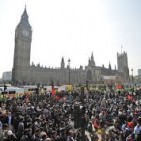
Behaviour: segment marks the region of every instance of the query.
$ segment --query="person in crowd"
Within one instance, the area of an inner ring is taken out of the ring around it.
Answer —
[[[70,130],[67,137],[67,141],[75,141],[74,136],[74,134],[72,130]]]
[[[14,118],[10,111],[7,111],[6,114],[6,116],[4,120],[4,123],[8,124],[9,130],[13,130]]]
[[[137,124],[134,128],[135,141],[140,141],[141,139],[141,117],[138,118],[138,123]]]
[[[24,132],[24,118],[20,116],[19,122],[17,130],[17,134],[16,134],[18,139],[19,141],[22,136]]]

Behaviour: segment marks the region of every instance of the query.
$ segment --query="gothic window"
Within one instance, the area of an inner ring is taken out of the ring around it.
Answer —
[[[92,71],[90,70],[88,70],[86,76],[87,80],[92,80]]]

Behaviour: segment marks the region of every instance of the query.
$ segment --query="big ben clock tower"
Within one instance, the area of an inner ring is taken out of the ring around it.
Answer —
[[[29,77],[28,78],[30,71],[30,57],[31,47],[32,33],[32,29],[29,23],[28,18],[27,12],[25,6],[25,9],[21,17],[21,19],[19,23],[16,28],[15,33],[15,44],[14,55],[14,59],[12,73],[12,81],[15,82],[21,82],[21,83],[25,81],[25,82],[27,81]]]

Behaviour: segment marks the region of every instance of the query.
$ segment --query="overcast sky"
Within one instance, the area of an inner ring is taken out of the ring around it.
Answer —
[[[15,29],[20,20],[22,14],[24,10],[26,3],[27,12],[29,16],[29,21],[32,27],[33,31],[32,43],[31,50],[31,62],[34,62],[36,64],[40,63],[41,65],[49,67],[60,67],[61,58],[64,57],[66,66],[68,63],[68,57],[71,61],[71,67],[74,68],[74,67],[78,68],[80,65],[85,66],[88,64],[88,59],[93,51],[95,61],[97,66],[103,66],[108,67],[110,61],[113,70],[117,64],[117,52],[121,53],[121,45],[123,46],[122,51],[128,52],[128,62],[130,73],[131,75],[131,68],[133,68],[134,75],[137,74],[137,69],[141,68],[140,53],[141,55],[141,0],[0,0],[0,47],[1,51],[0,58],[0,77],[2,76],[2,72],[7,71],[11,71],[13,66],[14,44],[14,37]]]

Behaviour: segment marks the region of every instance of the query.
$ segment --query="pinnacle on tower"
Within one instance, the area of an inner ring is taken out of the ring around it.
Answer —
[[[122,55],[122,50],[123,46],[121,44],[121,53]]]
[[[64,68],[65,66],[64,57],[62,57],[61,62],[61,68]]]
[[[92,52],[90,61],[90,65],[94,67],[95,66],[94,55],[93,57],[93,52]]]
[[[28,21],[28,16],[26,8],[26,5],[23,13],[21,17],[21,20],[25,20]]]
[[[111,69],[111,63],[109,61],[109,69]]]
[[[92,51],[91,58],[91,62],[93,60],[94,61],[93,53]]]
[[[64,63],[64,57],[62,57],[61,63]]]
[[[26,4],[25,7],[22,17],[28,17],[27,11],[26,8]]]
[[[31,27],[28,20],[28,16],[26,8],[26,6],[25,4],[25,8],[23,13],[21,17],[20,24],[22,24],[22,25],[27,27]]]

